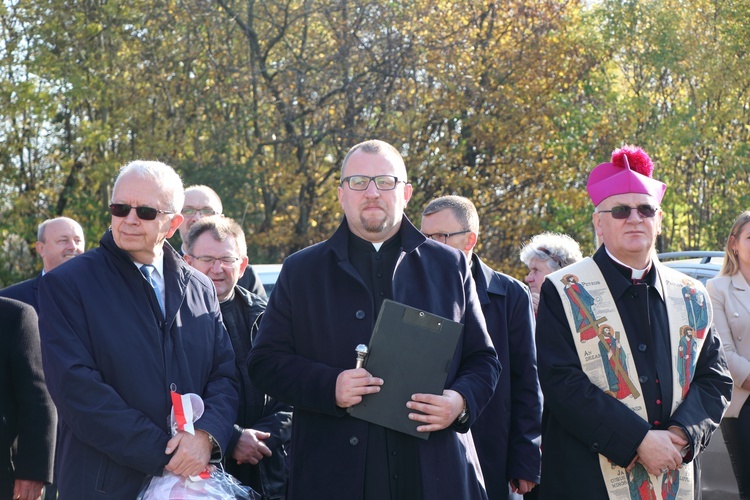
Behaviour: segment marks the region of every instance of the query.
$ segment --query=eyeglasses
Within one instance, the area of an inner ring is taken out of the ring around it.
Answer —
[[[372,177],[361,175],[354,175],[341,179],[341,185],[348,184],[349,188],[356,191],[364,191],[368,189],[371,181],[374,181],[377,189],[383,191],[393,190],[399,182],[406,182],[399,180],[396,176],[388,175],[381,175]]]
[[[205,264],[209,264],[209,267],[213,267],[215,262],[219,260],[221,267],[226,268],[230,268],[234,266],[240,259],[239,257],[231,256],[218,257],[208,256],[195,256],[191,255],[191,257]]]
[[[470,229],[460,231],[451,233],[435,233],[429,234],[423,233],[425,237],[429,238],[436,241],[443,243],[447,243],[447,239],[453,236],[467,233],[471,231]]]
[[[203,208],[199,209],[191,208],[183,208],[180,213],[186,216],[191,216],[195,214],[199,214],[201,216],[212,216],[217,215],[220,213],[210,208]]]
[[[120,204],[114,203],[109,205],[111,215],[118,217],[127,217],[132,209],[136,209],[136,214],[139,219],[149,221],[154,220],[159,213],[168,214],[174,214],[174,211],[157,210],[159,209],[144,206],[134,207],[127,204]]]
[[[614,219],[628,219],[633,208],[637,210],[639,215],[645,218],[653,218],[660,209],[658,206],[654,206],[647,204],[643,204],[636,207],[632,207],[623,205],[613,207],[609,210],[599,210],[598,213],[610,213]]]

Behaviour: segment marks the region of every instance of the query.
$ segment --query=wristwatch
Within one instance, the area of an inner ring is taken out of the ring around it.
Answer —
[[[462,410],[461,412],[458,416],[456,420],[457,423],[462,425],[466,423],[469,419],[469,413],[467,405],[465,398],[463,398],[464,405]]]

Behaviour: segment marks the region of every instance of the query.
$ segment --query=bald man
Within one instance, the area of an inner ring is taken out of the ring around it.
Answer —
[[[43,262],[43,271],[35,277],[0,290],[0,296],[14,299],[31,305],[38,313],[37,292],[39,279],[45,274],[61,264],[83,253],[85,248],[85,240],[82,228],[79,223],[69,217],[59,217],[51,219],[47,219],[39,225],[35,247]]]

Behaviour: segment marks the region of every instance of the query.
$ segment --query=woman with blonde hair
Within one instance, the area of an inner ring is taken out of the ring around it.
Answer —
[[[730,456],[741,499],[750,498],[750,401],[748,397],[750,393],[750,211],[745,211],[737,218],[732,227],[726,243],[724,263],[718,277],[708,280],[707,287],[714,309],[714,327],[720,336],[734,383],[732,399],[721,423],[722,433]]]

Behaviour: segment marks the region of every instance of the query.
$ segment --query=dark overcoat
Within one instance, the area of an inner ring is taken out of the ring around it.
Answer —
[[[44,382],[37,320],[37,316],[31,306],[15,300],[0,297],[0,379],[0,474],[0,498],[11,498],[14,479],[23,479],[48,483],[52,481],[52,462],[55,443],[56,413]],[[17,439],[17,445],[12,464],[10,450]]]
[[[288,499],[362,499],[369,423],[352,417],[336,405],[335,394],[336,379],[341,372],[355,366],[355,346],[368,343],[375,323],[374,299],[348,258],[349,228],[345,220],[331,238],[286,258],[248,361],[253,382],[268,393],[294,406],[291,454],[292,462]],[[451,427],[431,434],[426,441],[419,440],[418,447],[425,499],[471,499],[486,498],[471,436],[464,434],[491,398],[499,375],[500,366],[488,335],[467,260],[460,252],[426,238],[403,216],[400,231],[402,249],[392,277],[392,292],[395,300],[464,323],[464,331],[448,374],[446,386],[465,396],[470,416],[469,423],[459,428]]]
[[[215,436],[222,450],[226,450],[237,414],[238,396],[232,345],[222,321],[214,287],[206,276],[187,265],[168,243],[164,242],[165,315],[161,312],[154,290],[128,255],[115,244],[111,232],[107,231],[101,239],[100,246],[45,274],[39,287],[40,327],[44,370],[50,393],[58,409],[60,423],[56,472],[60,499],[134,499],[147,475],[160,475],[171,457],[164,452],[170,436],[169,419],[171,409],[170,388],[180,393],[196,393],[203,398],[206,410],[194,426]]]
[[[482,465],[489,500],[507,499],[509,494],[509,479],[524,479],[538,484],[540,480],[541,458],[540,447],[541,435],[542,395],[538,380],[534,337],[535,319],[528,288],[518,280],[493,270],[473,254],[473,273],[479,298],[490,335],[503,368],[493,397],[471,429],[478,455]]]
[[[616,303],[632,349],[631,354],[638,373],[648,420],[644,420],[626,406],[591,383],[582,369],[558,291],[548,279],[543,283],[537,320],[536,334],[539,376],[545,400],[545,426],[543,430],[542,480],[539,498],[555,499],[608,498],[600,469],[598,454],[602,454],[621,467],[627,467],[636,455],[636,450],[650,429],[664,430],[674,425],[682,428],[689,437],[691,451],[684,461],[697,468],[699,461],[691,460],[706,447],[712,434],[718,426],[731,395],[732,384],[719,338],[710,329],[707,333],[687,397],[671,416],[673,379],[666,305],[654,284],[656,274],[654,269],[646,275],[645,283],[635,285],[618,269],[602,245],[593,258],[600,269]],[[697,473],[696,489],[700,490],[700,481]]]
[[[0,290],[0,297],[5,297],[18,300],[32,306],[38,314],[39,311],[38,306],[38,285],[42,275],[40,274],[27,280],[15,284]]]

